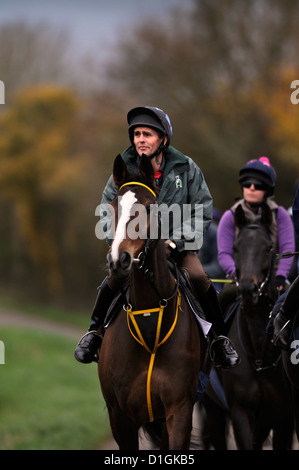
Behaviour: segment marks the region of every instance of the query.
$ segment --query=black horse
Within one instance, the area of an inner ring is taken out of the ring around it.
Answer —
[[[285,374],[281,358],[281,351],[271,343],[271,336],[266,333],[269,314],[277,297],[274,285],[274,265],[276,258],[268,229],[271,213],[264,212],[261,224],[244,225],[245,220],[243,211],[240,207],[235,216],[235,223],[239,230],[234,247],[239,303],[228,321],[228,335],[232,340],[241,358],[241,363],[237,368],[218,371],[218,377],[224,391],[225,403],[220,401],[211,385],[207,390],[203,404],[206,410],[206,419],[205,438],[218,449],[226,449],[226,428],[228,416],[231,421],[238,450],[262,450],[264,442],[272,429],[273,433],[272,445],[274,450],[290,449],[294,430],[293,411],[290,386]]]

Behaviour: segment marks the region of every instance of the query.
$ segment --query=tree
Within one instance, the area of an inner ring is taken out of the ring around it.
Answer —
[[[13,106],[1,115],[0,138],[0,151],[1,155],[0,170],[1,198],[10,204],[14,221],[13,230],[17,231],[29,259],[35,268],[39,284],[52,294],[58,294],[63,287],[61,259],[59,249],[71,231],[66,229],[73,196],[80,186],[80,177],[84,169],[84,162],[76,156],[76,151],[73,147],[73,139],[75,131],[75,119],[79,104],[77,98],[68,90],[51,86],[45,86],[40,88],[28,89],[17,96]]]
[[[15,21],[0,26],[0,79],[4,82],[5,86],[6,103],[9,104],[16,91],[21,90],[26,87],[31,86],[42,85],[46,83],[68,86],[79,87],[82,80],[80,60],[77,61],[75,68],[71,60],[72,55],[71,53],[69,35],[67,30],[59,30],[52,28],[49,24],[42,22],[35,25],[30,25],[23,21]]]
[[[171,117],[174,131],[173,144],[193,157],[203,170],[213,195],[215,204],[222,209],[226,209],[240,192],[237,180],[238,172],[247,160],[267,154],[284,173],[284,184],[293,174],[295,157],[288,167],[282,164],[286,157],[275,145],[274,136],[268,125],[270,106],[277,91],[281,85],[282,72],[297,60],[299,4],[296,0],[252,0],[244,3],[239,0],[194,0],[193,8],[190,12],[182,10],[175,13],[169,20],[161,22],[157,16],[151,21],[147,19],[126,36],[122,35],[122,43],[119,47],[118,60],[109,68],[110,80],[116,90],[120,89],[124,96],[128,96],[131,104],[149,103],[165,109]],[[284,203],[289,205],[292,195],[289,186],[283,186],[278,193]],[[289,97],[286,104],[281,110],[281,117],[286,108],[291,116],[295,111],[289,107]],[[256,95],[257,88],[266,95],[263,103]]]

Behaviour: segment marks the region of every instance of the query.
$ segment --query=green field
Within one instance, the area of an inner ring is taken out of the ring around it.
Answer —
[[[85,365],[77,363],[72,355],[77,341],[47,332],[9,326],[0,329],[0,339],[5,345],[5,364],[0,364],[0,450],[88,450],[97,448],[111,435],[106,407],[101,394],[96,364]]]

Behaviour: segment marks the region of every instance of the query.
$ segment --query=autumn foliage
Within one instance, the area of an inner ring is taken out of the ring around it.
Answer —
[[[101,199],[101,193],[110,174],[114,157],[129,145],[125,113],[132,107],[145,104],[158,106],[168,111],[173,125],[173,145],[194,159],[203,171],[213,196],[215,206],[223,211],[229,207],[240,193],[237,177],[239,169],[251,158],[268,155],[277,172],[276,200],[287,208],[291,205],[299,173],[299,106],[291,102],[291,82],[299,79],[298,54],[298,26],[299,5],[297,1],[264,0],[245,2],[237,0],[195,0],[192,12],[179,11],[165,19],[145,20],[122,36],[117,48],[118,55],[104,68],[95,62],[92,69],[95,74],[90,82],[86,67],[69,68],[70,78],[66,79],[67,65],[54,39],[48,58],[44,52],[46,43],[50,43],[50,30],[44,37],[42,27],[34,31],[24,24],[0,30],[0,38],[7,47],[1,49],[0,78],[6,83],[7,99],[0,112],[0,276],[1,290],[15,296],[21,295],[46,302],[59,302],[74,306],[92,307],[97,287],[105,275],[104,263],[107,246],[94,235],[98,220],[94,212]],[[35,59],[26,58],[26,67],[16,57],[22,58],[21,50],[24,43],[31,44]],[[61,76],[56,64],[64,64]],[[60,59],[55,61],[55,50]],[[43,74],[47,70],[48,81]]]

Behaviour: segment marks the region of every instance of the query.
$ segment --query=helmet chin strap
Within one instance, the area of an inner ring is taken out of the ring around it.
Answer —
[[[155,157],[157,157],[162,151],[162,153],[166,151],[167,146],[164,143],[164,137],[161,142],[156,151],[149,155],[142,154],[142,156],[145,156],[151,160]],[[159,163],[157,159],[156,158],[156,163]]]

